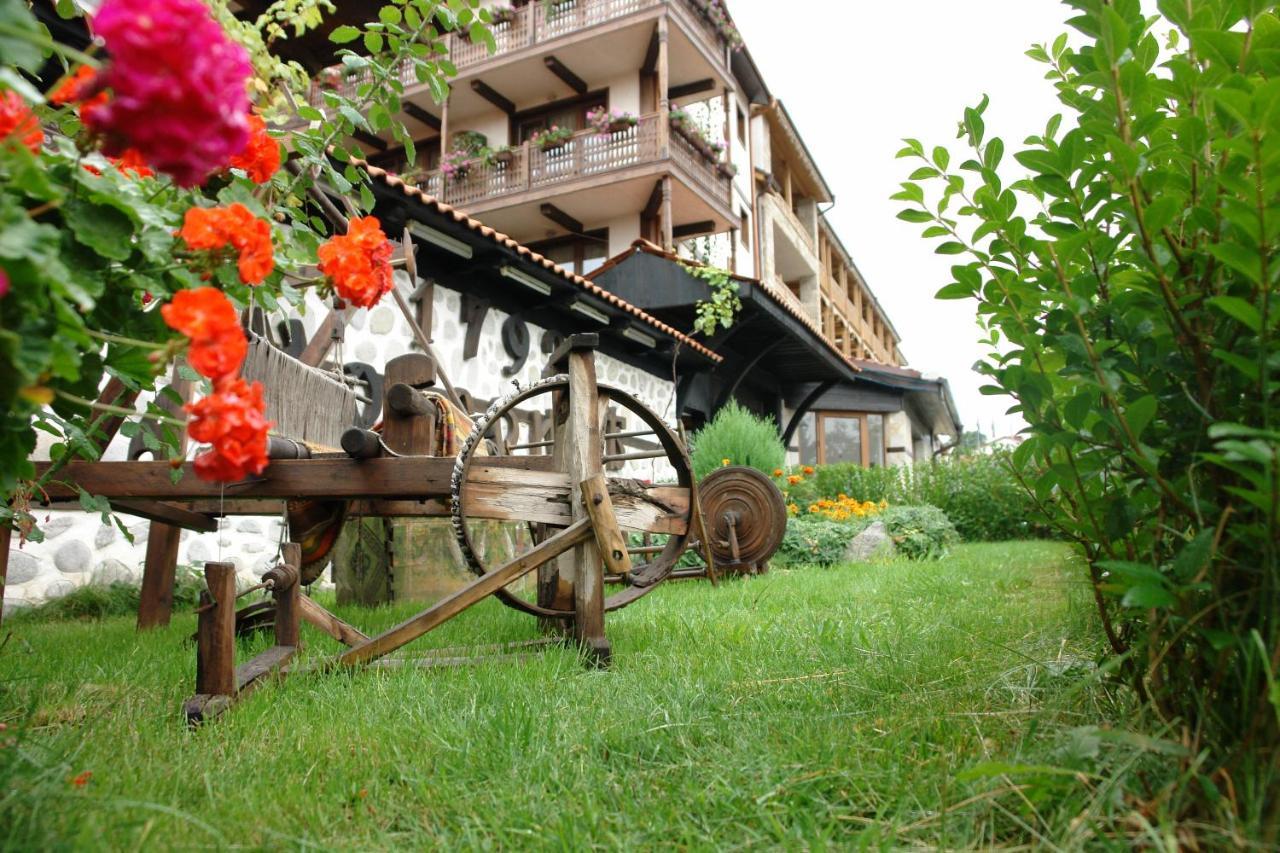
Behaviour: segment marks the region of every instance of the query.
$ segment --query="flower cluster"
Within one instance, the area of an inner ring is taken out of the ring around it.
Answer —
[[[261,472],[267,465],[267,434],[270,424],[266,420],[262,385],[258,383],[249,384],[237,374],[247,352],[247,340],[240,326],[235,308],[221,291],[211,286],[178,292],[160,311],[167,325],[191,338],[186,358],[194,370],[213,380],[214,392],[184,408],[192,416],[188,423],[188,434],[195,441],[210,444],[211,448],[197,456],[194,467],[198,477],[209,481],[233,482]]]
[[[206,208],[192,207],[187,210],[182,227],[178,233],[192,250],[220,253],[225,249],[235,250],[240,279],[247,285],[258,285],[275,269],[270,224],[256,217],[242,204],[234,203],[229,206]]]
[[[739,31],[729,15],[726,7],[725,0],[693,0],[694,5],[713,26],[731,49],[735,51],[741,50],[743,46],[743,39]]]
[[[250,115],[249,122],[250,134],[248,143],[243,151],[230,160],[230,167],[242,169],[255,184],[267,184],[280,167],[281,161],[280,151],[278,143],[267,131],[265,122],[259,115]]]
[[[875,515],[888,506],[887,502],[859,501],[842,493],[835,500],[821,499],[809,505],[808,512],[812,515],[820,515],[828,519],[836,521],[843,521]]]
[[[179,291],[168,304],[161,307],[161,314],[167,325],[190,338],[187,358],[192,368],[202,375],[215,380],[227,377],[237,372],[247,353],[247,340],[241,327],[235,308],[221,291],[213,287],[202,287],[194,289]]]
[[[92,19],[92,29],[103,41],[112,61],[89,88],[109,89],[109,98],[81,115],[87,127],[102,137],[104,154],[118,156],[134,147],[151,167],[170,175],[179,186],[197,186],[246,148],[249,137],[247,82],[252,70],[245,49],[228,38],[201,0],[105,0]]]
[[[0,140],[8,141],[11,137],[34,153],[38,153],[43,143],[44,134],[36,117],[22,97],[11,89],[0,94]]]
[[[369,308],[376,304],[393,286],[391,259],[394,249],[384,233],[377,217],[368,216],[351,218],[346,235],[335,236],[318,248],[319,270],[330,279],[339,296],[354,306]]]
[[[194,440],[211,445],[211,449],[198,455],[194,464],[195,472],[201,479],[220,482],[240,481],[250,474],[260,474],[268,465],[267,432],[271,425],[266,419],[262,385],[258,381],[250,384],[238,376],[222,378],[215,382],[213,393],[184,408],[191,416],[188,425],[188,434]]]
[[[587,113],[586,119],[589,126],[596,130],[598,135],[608,135],[635,126],[638,121],[637,117],[628,112],[612,110],[600,107]]]
[[[463,149],[454,149],[441,157],[440,170],[446,180],[459,180],[465,177],[473,163],[471,152]]]
[[[530,139],[531,144],[543,150],[547,150],[561,146],[573,137],[574,131],[569,128],[562,128],[557,125],[554,125],[533,135]]]

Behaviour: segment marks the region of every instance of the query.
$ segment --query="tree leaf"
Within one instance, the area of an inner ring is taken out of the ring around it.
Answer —
[[[348,25],[344,25],[336,28],[330,33],[329,39],[332,43],[339,44],[345,44],[353,41],[361,36],[361,31],[356,27]]]
[[[1144,583],[1132,587],[1126,592],[1121,602],[1124,607],[1147,609],[1153,608],[1164,609],[1176,604],[1177,599],[1169,590],[1162,586],[1148,583]]]

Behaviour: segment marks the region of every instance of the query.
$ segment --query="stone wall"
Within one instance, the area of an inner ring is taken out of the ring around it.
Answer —
[[[104,525],[98,516],[74,511],[54,511],[38,514],[46,541],[12,546],[4,595],[4,610],[32,605],[64,594],[90,581],[141,580],[149,521],[126,515],[117,516],[135,539],[131,545],[114,525]],[[526,385],[538,379],[547,357],[541,352],[544,330],[528,324],[529,352],[523,366],[507,377],[502,370],[517,361],[503,345],[502,329],[509,316],[493,309],[485,314],[475,357],[464,360],[463,351],[468,326],[461,315],[462,298],[458,292],[436,287],[433,303],[434,344],[453,383],[480,406],[515,389],[513,382]],[[209,559],[234,562],[243,582],[252,583],[273,564],[282,535],[281,519],[270,517],[223,518],[219,531],[205,534],[183,531],[179,551],[179,565],[199,566]],[[344,363],[363,362],[380,371],[388,359],[413,350],[412,331],[389,297],[371,311],[356,311],[350,318],[340,357]],[[672,383],[668,380],[604,355],[597,355],[598,379],[629,391],[654,410],[671,418]],[[626,475],[655,480],[664,479],[663,464],[630,463]],[[313,334],[326,311],[314,298],[301,318],[308,334]],[[118,461],[127,457],[128,440],[121,436],[108,449],[105,458]],[[48,437],[41,433],[40,453],[47,454]],[[402,294],[410,294],[408,281],[398,278]],[[626,429],[638,429],[641,425],[633,420]]]

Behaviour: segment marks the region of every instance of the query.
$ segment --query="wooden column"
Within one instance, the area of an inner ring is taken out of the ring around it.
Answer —
[[[200,612],[197,633],[197,694],[232,696],[236,690],[235,667],[235,566],[231,563],[208,562],[204,569],[208,590],[201,593],[201,607],[208,607]]]
[[[296,647],[300,645],[301,595],[300,584],[301,568],[301,547],[298,543],[289,542],[284,545],[282,551],[282,559],[285,564],[293,568],[294,572],[286,573],[292,576],[293,582],[283,589],[274,589],[273,594],[276,610],[274,622],[275,642],[277,646],[291,646]]]
[[[3,607],[4,591],[12,532],[11,528],[4,524],[0,524],[0,624],[3,619]]]
[[[568,369],[570,384],[567,419],[569,440],[565,460],[571,486],[570,503],[574,522],[587,517],[587,509],[583,501],[582,482],[603,473],[600,400],[598,393],[593,350],[578,349],[569,352]],[[574,588],[575,638],[596,665],[606,665],[611,655],[609,643],[604,633],[604,584],[600,552],[595,540],[591,539],[576,545],[570,553],[575,569]]]
[[[673,218],[673,200],[672,179],[669,174],[662,177],[662,201],[661,214],[662,240],[663,248],[668,251],[674,251]]]
[[[659,19],[657,25],[658,45],[657,76],[658,133],[659,159],[665,159],[669,156],[670,122],[669,118],[670,108],[669,89],[670,85],[668,40],[669,36],[667,16],[665,12]]]
[[[171,617],[174,585],[181,529],[159,521],[152,521],[149,530],[137,621],[137,630],[145,630],[168,625]],[[191,397],[191,382],[181,377],[175,364],[170,385],[186,403]],[[176,417],[182,416],[180,407],[162,398],[159,405]],[[182,429],[178,450],[180,454],[185,452],[187,445],[186,430]]]

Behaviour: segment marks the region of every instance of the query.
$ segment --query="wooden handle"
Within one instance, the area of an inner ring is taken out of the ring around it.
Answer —
[[[630,573],[632,566],[626,536],[618,525],[605,477],[601,474],[597,474],[581,482],[582,499],[587,513],[591,520],[600,554],[608,573],[625,576]]]

